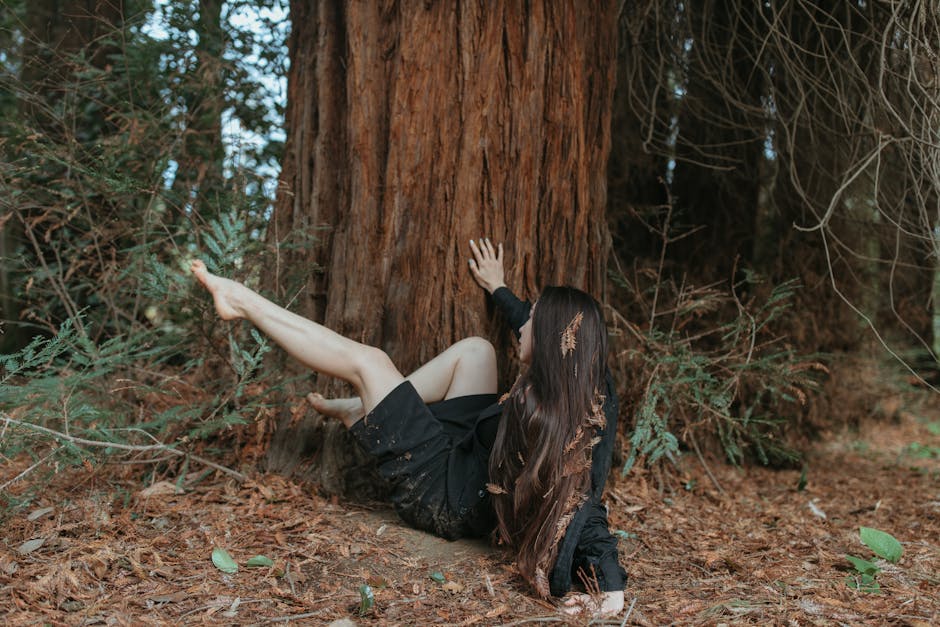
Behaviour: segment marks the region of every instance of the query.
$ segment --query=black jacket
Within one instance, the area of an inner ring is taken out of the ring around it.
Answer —
[[[592,489],[588,499],[575,514],[560,544],[556,562],[550,577],[550,589],[553,596],[562,596],[569,591],[574,581],[580,581],[579,571],[589,578],[596,578],[601,591],[622,591],[626,583],[626,573],[619,563],[617,540],[609,531],[606,509],[600,501],[610,468],[617,429],[618,402],[610,371],[605,377],[607,387],[603,409],[606,417],[606,427],[598,430],[599,441],[593,448],[591,473]],[[530,303],[519,300],[508,288],[502,287],[493,292],[493,300],[506,317],[516,336],[528,319],[531,309]],[[491,447],[494,440],[501,407],[496,405],[481,413],[473,438],[476,444]]]

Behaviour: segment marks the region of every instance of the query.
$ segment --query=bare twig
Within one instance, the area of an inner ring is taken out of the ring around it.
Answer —
[[[621,627],[624,627],[632,613],[638,598],[639,597],[634,597],[630,605],[621,622]]]
[[[53,451],[17,475],[17,476],[0,486],[0,491],[4,490],[9,486],[27,475],[35,469],[44,463],[58,451],[53,449]]]
[[[12,418],[4,414],[0,414],[0,420],[7,424],[21,427],[48,435],[58,440],[64,440],[74,444],[102,448],[109,448],[137,452],[162,451],[178,456],[187,457],[192,460],[220,471],[241,481],[247,480],[247,476],[241,473],[194,454],[176,449],[169,445],[161,443],[149,445],[133,445],[103,441],[91,440],[70,435],[51,429]]]
[[[725,492],[703,457],[694,434],[694,430],[689,430],[689,438],[697,457],[703,468],[717,490],[724,496]]]

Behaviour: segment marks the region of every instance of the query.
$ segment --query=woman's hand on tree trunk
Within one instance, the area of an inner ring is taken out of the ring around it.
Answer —
[[[470,239],[470,246],[473,256],[469,262],[471,273],[479,285],[491,294],[497,289],[504,286],[503,249],[502,243],[495,249],[488,238],[482,238],[478,243]]]

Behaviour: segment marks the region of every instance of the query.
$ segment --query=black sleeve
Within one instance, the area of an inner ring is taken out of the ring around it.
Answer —
[[[608,368],[605,375],[605,397],[603,408],[606,420],[605,428],[599,430],[600,441],[595,446],[592,452],[592,467],[591,472],[593,497],[598,500],[601,498],[611,468],[614,448],[616,444],[617,427],[619,404],[614,385],[612,374]]]
[[[582,529],[575,549],[572,568],[576,582],[583,577],[589,580],[596,578],[600,591],[604,592],[624,590],[627,579],[626,572],[620,563],[617,546],[618,541],[610,532],[605,508],[598,502],[592,500],[582,506],[589,509],[586,521]]]
[[[528,321],[531,308],[531,303],[519,299],[506,287],[500,287],[493,292],[492,297],[495,303],[506,317],[511,327],[517,338],[519,337],[521,327]]]

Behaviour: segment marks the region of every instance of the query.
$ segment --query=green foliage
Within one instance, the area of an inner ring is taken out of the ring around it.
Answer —
[[[789,281],[773,287],[763,300],[757,299],[759,280],[747,272],[744,279],[729,295],[712,288],[677,287],[658,281],[648,289],[656,292],[655,298],[644,298],[644,292],[621,275],[612,275],[613,282],[634,293],[637,302],[664,302],[665,295],[672,295],[668,306],[652,316],[653,326],[645,330],[623,318],[617,318],[625,337],[636,341],[633,347],[621,352],[620,370],[635,373],[633,391],[626,401],[635,400],[634,428],[630,438],[631,449],[622,471],[625,475],[641,457],[648,463],[674,458],[680,449],[680,437],[689,446],[698,447],[697,440],[718,441],[728,459],[737,465],[750,457],[766,465],[796,461],[798,454],[786,445],[782,436],[789,420],[800,414],[808,392],[817,388],[815,373],[823,367],[808,357],[799,357],[774,334],[774,326],[787,310],[796,285]],[[742,302],[736,292],[755,293],[747,304]]]
[[[359,615],[365,615],[373,610],[375,602],[375,597],[371,586],[364,584],[359,587],[360,598]]]
[[[846,577],[845,582],[848,587],[864,592],[871,593],[880,593],[880,584],[876,581],[877,574],[882,571],[876,565],[869,561],[850,555],[845,556],[853,566],[856,572]]]
[[[60,329],[58,334],[49,339],[41,337],[36,337],[25,347],[16,353],[7,355],[0,354],[0,368],[2,372],[0,376],[0,403],[5,402],[7,398],[13,391],[13,387],[8,385],[14,376],[25,374],[48,365],[68,350],[70,344],[76,340],[76,332],[71,320],[67,320]]]
[[[146,2],[127,4],[125,18],[108,32],[106,19],[95,21],[100,33],[85,49],[55,48],[25,30],[20,2],[0,10],[0,40],[15,43],[6,52],[12,63],[0,64],[0,93],[11,96],[9,114],[0,117],[0,149],[4,154],[0,194],[4,199],[6,248],[2,285],[9,285],[17,309],[2,312],[8,321],[0,351],[17,350],[39,331],[49,334],[84,308],[88,334],[95,339],[137,331],[147,309],[136,286],[143,272],[153,271],[151,260],[174,265],[198,249],[219,244],[241,247],[242,258],[259,250],[273,195],[273,175],[281,144],[278,138],[286,20],[265,34],[250,34],[253,27],[230,24],[230,13],[250,14],[239,23],[250,24],[253,11],[273,25],[285,9],[280,3],[225,2],[220,32],[200,18],[198,3],[180,0],[155,6]],[[219,225],[241,229],[241,240],[213,236]],[[222,135],[223,121],[232,129],[241,129],[241,135]],[[260,75],[251,63],[262,64],[269,74]],[[222,81],[210,80],[214,71]]]
[[[877,556],[891,563],[898,563],[903,553],[903,549],[900,543],[891,534],[876,529],[865,527],[860,527],[859,534],[862,543],[869,547]],[[855,572],[847,576],[845,580],[847,586],[862,592],[873,593],[881,593],[880,585],[876,579],[881,570],[877,565],[870,561],[851,555],[846,555],[847,560],[852,564]]]
[[[237,324],[219,324],[203,289],[194,287],[187,266],[193,255],[204,259],[209,267],[250,283],[257,268],[247,268],[244,259],[259,256],[272,203],[273,171],[281,146],[274,133],[279,121],[286,19],[269,32],[244,39],[228,19],[231,13],[259,11],[273,24],[280,2],[224,4],[225,44],[209,54],[207,25],[199,22],[197,3],[182,0],[156,5],[147,1],[126,3],[125,19],[105,33],[106,19],[95,20],[100,34],[85,49],[54,48],[24,29],[26,3],[12,2],[0,7],[0,110],[17,115],[0,115],[0,196],[3,206],[0,230],[3,242],[0,312],[6,320],[0,340],[0,456],[30,455],[40,471],[85,462],[95,455],[144,457],[157,445],[179,450],[253,420],[267,407],[270,392],[261,364],[269,346],[260,336]],[[188,140],[212,126],[222,141],[210,154]],[[223,121],[252,135],[250,143],[220,129]],[[171,456],[181,477],[188,470],[186,457]],[[222,86],[207,79],[212,65],[225,77]],[[9,506],[23,505],[30,495],[4,496]],[[200,117],[211,99],[218,105],[211,121]],[[251,69],[262,57],[267,77]],[[199,174],[210,170],[219,172],[217,179]],[[172,473],[171,461],[160,465]]]
[[[922,444],[918,442],[913,442],[904,448],[903,452],[917,459],[940,459],[940,447],[936,446]]]
[[[860,527],[860,540],[867,546],[878,556],[892,563],[897,563],[900,559],[903,553],[903,549],[899,541],[891,535],[885,532],[876,529],[865,527]]]

